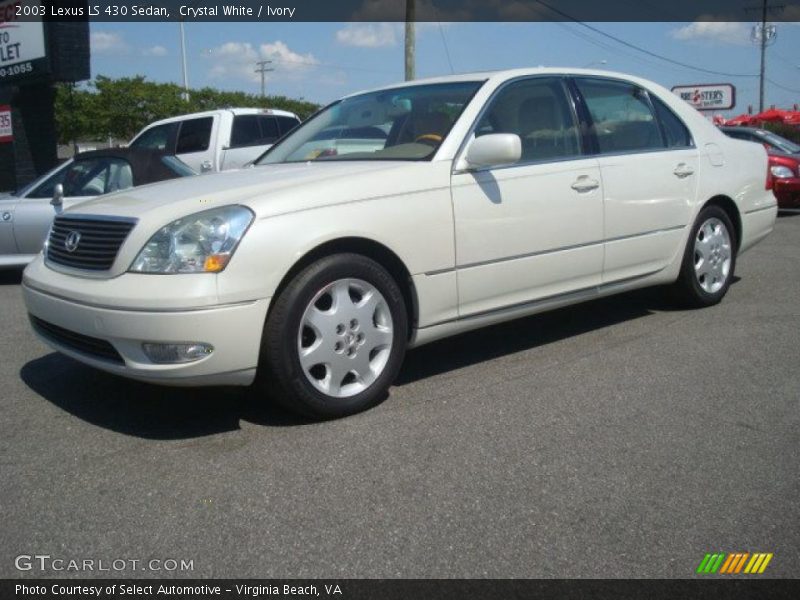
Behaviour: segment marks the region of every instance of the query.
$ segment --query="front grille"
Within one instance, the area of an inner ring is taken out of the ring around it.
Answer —
[[[61,215],[55,218],[48,241],[46,252],[47,259],[56,264],[79,269],[100,271],[110,269],[122,244],[135,224],[134,220],[123,220]],[[68,242],[73,241],[78,238],[77,244],[68,250]]]
[[[30,321],[34,329],[43,337],[72,350],[95,358],[120,364],[124,364],[124,360],[114,347],[107,341],[71,331],[47,322],[29,314]]]

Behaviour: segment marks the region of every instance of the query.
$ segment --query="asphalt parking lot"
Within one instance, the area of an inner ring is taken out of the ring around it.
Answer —
[[[179,390],[135,383],[93,370],[48,350],[29,330],[17,275],[0,272],[0,515],[0,577],[92,575],[88,573],[17,571],[13,559],[20,554],[45,554],[66,559],[191,559],[195,569],[180,576],[264,577],[689,577],[707,551],[773,552],[767,576],[796,578],[800,561],[800,214],[780,216],[772,236],[739,259],[736,282],[721,305],[700,311],[673,310],[660,289],[635,292],[445,340],[411,352],[389,400],[372,411],[340,421],[317,424],[300,421],[236,389]],[[125,576],[164,575],[123,569]]]

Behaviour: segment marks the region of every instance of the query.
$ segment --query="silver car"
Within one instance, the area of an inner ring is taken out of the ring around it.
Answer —
[[[126,148],[93,151],[82,153],[16,192],[0,195],[0,268],[20,268],[31,262],[41,250],[54,217],[65,209],[95,197],[136,186],[194,174],[195,172],[174,156],[168,156],[159,151]]]

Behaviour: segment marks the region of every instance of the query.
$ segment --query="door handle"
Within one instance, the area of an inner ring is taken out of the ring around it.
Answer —
[[[678,164],[673,172],[677,177],[681,178],[685,178],[693,174],[694,170],[690,166],[685,163]]]
[[[207,160],[201,164],[201,170],[204,171],[209,171],[212,169],[212,165],[211,161]]]
[[[571,186],[572,189],[580,193],[585,193],[599,188],[600,184],[597,180],[591,178],[588,176],[584,175],[579,177]]]

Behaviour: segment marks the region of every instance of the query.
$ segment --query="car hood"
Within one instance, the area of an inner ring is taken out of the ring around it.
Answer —
[[[394,161],[343,161],[339,162],[312,162],[270,165],[183,178],[134,188],[86,201],[66,212],[110,216],[124,216],[144,219],[157,218],[161,226],[177,218],[219,206],[238,204],[248,206],[261,218],[345,202],[364,200],[374,197],[407,193],[435,187],[434,181],[440,178],[430,178],[432,171],[440,171],[449,177],[449,163]],[[442,180],[439,185],[446,185],[446,180]]]
[[[5,207],[16,204],[19,200],[19,197],[14,195],[11,193],[5,192],[7,193],[0,193],[0,205]]]

